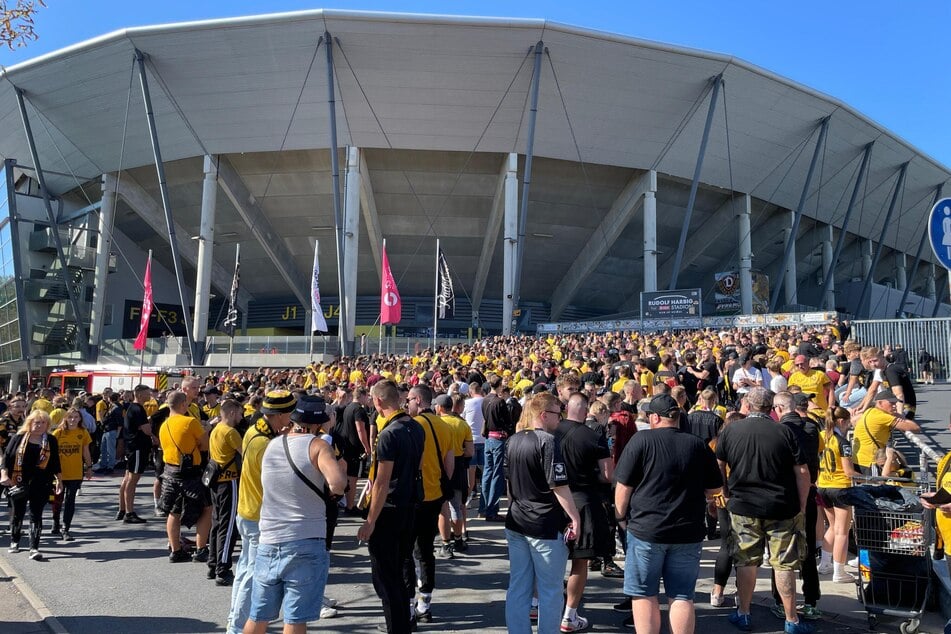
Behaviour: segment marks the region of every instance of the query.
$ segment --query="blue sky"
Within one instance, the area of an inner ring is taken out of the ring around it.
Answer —
[[[945,165],[951,168],[951,47],[942,31],[951,24],[951,3],[947,0],[916,0],[900,3],[871,0],[801,0],[786,3],[743,0],[624,1],[542,2],[536,0],[471,2],[379,1],[309,3],[293,1],[252,2],[247,0],[142,2],[125,0],[48,0],[35,21],[40,39],[17,51],[0,50],[0,64],[10,65],[120,28],[161,23],[318,8],[324,8],[540,18],[731,55],[741,58],[839,99],[889,129]]]

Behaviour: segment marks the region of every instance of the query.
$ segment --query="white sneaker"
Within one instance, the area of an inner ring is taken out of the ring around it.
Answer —
[[[835,583],[855,583],[856,577],[850,573],[843,570],[841,573],[833,575],[832,581]]]
[[[847,565],[854,568],[858,568],[859,566],[859,559],[860,558],[856,557],[849,560],[848,559]]]
[[[578,632],[587,628],[589,624],[588,620],[584,617],[578,615],[574,621],[562,618],[560,627],[560,631],[564,633]]]
[[[338,611],[333,607],[322,607],[320,613],[320,619],[328,619],[336,617],[338,615]]]
[[[825,575],[833,573],[834,569],[832,562],[822,562],[817,566],[817,570],[818,574]]]
[[[723,606],[725,602],[725,598],[723,594],[718,595],[711,592],[710,597],[710,603],[711,607],[718,608]]]
[[[8,549],[8,553],[18,553],[20,550],[19,544],[11,544],[9,548]]]
[[[42,555],[38,549],[31,549],[29,555],[30,559],[35,560],[40,560],[42,559]]]

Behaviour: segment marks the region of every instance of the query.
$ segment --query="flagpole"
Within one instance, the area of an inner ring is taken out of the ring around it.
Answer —
[[[140,385],[143,381],[144,359],[145,351],[147,347],[147,342],[145,347],[144,345],[140,353],[139,382]],[[147,269],[149,269],[152,257],[152,249],[149,249],[148,253],[147,264]],[[147,333],[146,335],[146,343],[147,341]]]
[[[313,311],[314,310],[313,303],[313,288],[311,294],[312,301],[311,318],[311,323],[308,327],[309,329],[309,352],[310,360],[313,361],[314,349],[314,333],[313,324],[314,320]],[[319,248],[319,241],[315,240],[315,263],[317,260],[317,256]]]
[[[433,343],[432,347],[434,354],[436,350],[436,344],[438,320],[438,315],[440,291],[440,270],[439,272],[440,264],[439,260],[440,244],[438,236],[436,241],[435,264],[434,304],[433,320]]]
[[[379,353],[382,354],[383,348],[383,336],[384,328],[382,310],[381,306],[380,319],[380,332]],[[384,237],[382,241],[383,252],[385,253],[386,241]],[[382,277],[385,273],[381,271],[381,287],[383,282]]]

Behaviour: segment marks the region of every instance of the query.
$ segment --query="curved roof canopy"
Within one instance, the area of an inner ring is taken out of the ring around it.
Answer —
[[[136,50],[145,54],[163,157],[168,162],[202,155],[305,151],[329,147],[325,33],[333,37],[338,142],[372,150],[462,152],[462,157],[525,152],[533,46],[540,40],[545,44],[534,150],[536,157],[581,164],[582,183],[597,217],[603,217],[631,173],[652,168],[681,184],[692,179],[713,76],[724,80],[700,180],[715,188],[743,192],[777,207],[796,209],[821,120],[829,118],[827,143],[803,213],[818,222],[840,224],[865,146],[874,141],[866,183],[848,231],[876,241],[900,166],[908,162],[905,187],[884,245],[913,254],[936,188],[949,178],[949,169],[845,104],[738,59],[539,20],[457,17],[322,10],[125,29],[5,69],[0,84],[0,155],[28,163],[29,153],[19,120],[15,89],[24,91],[43,165],[53,193],[63,193],[100,174],[151,165],[152,153],[133,57]],[[497,168],[477,163],[485,202],[490,207]],[[578,247],[563,252],[570,262],[598,224],[585,217]],[[601,192],[597,168],[623,170]],[[481,244],[474,244],[470,256],[477,261]],[[444,171],[466,171],[468,161]]]

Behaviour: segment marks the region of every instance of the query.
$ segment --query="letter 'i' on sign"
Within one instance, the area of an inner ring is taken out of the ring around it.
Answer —
[[[935,255],[942,265],[951,272],[951,198],[943,198],[934,205],[931,211],[928,224],[930,242]]]

